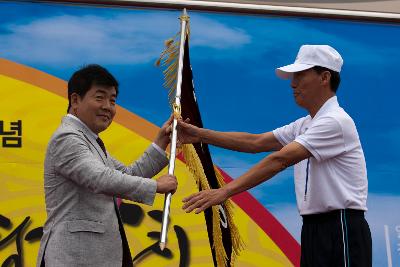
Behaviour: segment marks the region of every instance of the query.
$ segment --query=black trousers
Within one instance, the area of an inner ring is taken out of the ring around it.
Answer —
[[[372,241],[369,226],[364,216],[364,211],[358,210],[346,209],[344,210],[337,210],[325,213],[308,215],[303,216],[303,223],[301,235],[301,267],[372,267]]]

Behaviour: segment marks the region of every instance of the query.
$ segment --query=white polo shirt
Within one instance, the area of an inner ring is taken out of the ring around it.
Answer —
[[[367,210],[366,204],[368,187],[367,175],[365,159],[356,127],[352,119],[339,105],[336,95],[324,103],[313,119],[310,115],[295,121],[288,125],[276,129],[272,132],[282,145],[286,145],[294,141],[304,146],[313,156],[298,163],[294,167],[294,176],[297,204],[301,215],[313,214],[327,212],[332,210],[349,208],[363,210]]]

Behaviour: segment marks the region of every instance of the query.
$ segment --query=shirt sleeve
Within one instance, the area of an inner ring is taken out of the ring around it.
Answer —
[[[296,136],[296,134],[300,125],[305,118],[301,118],[287,125],[278,128],[272,131],[274,135],[280,143],[284,146],[290,143],[295,140]]]
[[[155,143],[153,141],[152,145],[162,156],[167,157],[167,156],[166,152]]]
[[[326,116],[319,118],[314,122],[312,124],[309,129],[305,131],[305,133],[300,135],[296,137],[295,141],[299,143],[305,147],[317,160],[317,161],[321,161],[332,158],[346,151],[344,141],[342,128],[339,123],[335,118]]]

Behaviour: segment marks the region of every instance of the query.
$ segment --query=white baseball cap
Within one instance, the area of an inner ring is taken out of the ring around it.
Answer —
[[[276,75],[283,79],[288,79],[292,77],[293,73],[298,72],[309,69],[315,66],[319,66],[324,67],[337,72],[340,72],[343,64],[343,60],[341,56],[335,49],[328,45],[302,45],[300,48],[294,63],[289,65],[284,66],[276,69]]]

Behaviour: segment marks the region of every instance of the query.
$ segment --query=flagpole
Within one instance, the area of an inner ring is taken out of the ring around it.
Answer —
[[[180,41],[179,56],[177,78],[175,100],[173,107],[174,114],[180,114],[180,103],[181,93],[182,75],[184,52],[184,48],[186,33],[187,22],[188,18],[187,13],[185,8],[180,18],[181,22],[181,32]],[[168,221],[172,194],[168,192],[165,196],[162,224],[160,242],[160,249],[163,250],[166,246],[168,226]],[[170,175],[174,175],[176,153],[177,135],[177,118],[178,117],[174,116],[172,131],[172,135],[170,147],[170,155],[168,173]]]

